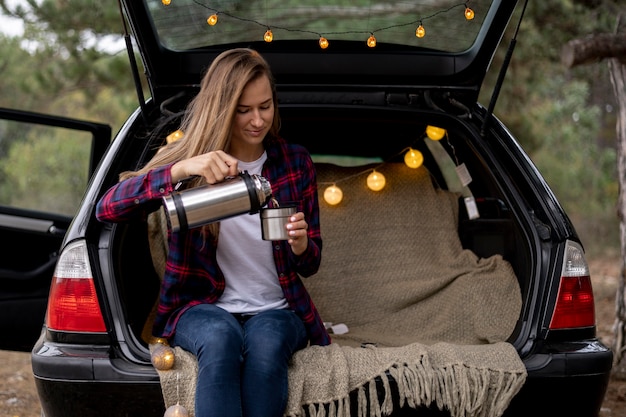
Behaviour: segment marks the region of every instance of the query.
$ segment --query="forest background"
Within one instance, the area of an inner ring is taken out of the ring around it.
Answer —
[[[561,0],[537,1],[529,0],[518,35],[515,50],[493,113],[508,126],[543,174],[574,223],[589,256],[611,253],[620,254],[619,222],[616,209],[619,188],[616,165],[616,120],[618,112],[606,62],[567,68],[560,60],[561,49],[568,41],[592,34],[613,32],[619,12],[626,12],[623,0]],[[0,107],[20,109],[89,120],[109,124],[116,132],[138,104],[122,32],[123,28],[117,1],[69,0],[0,0],[0,10],[4,16],[16,18],[23,26],[23,33],[13,34],[0,30]],[[480,101],[485,106],[489,103],[499,71],[517,23],[513,21],[492,64],[481,92]],[[9,151],[9,146],[23,146],[19,151],[29,158],[42,158],[49,153],[30,144],[18,144],[0,134],[0,161]],[[473,1],[469,4],[479,12],[481,2]]]

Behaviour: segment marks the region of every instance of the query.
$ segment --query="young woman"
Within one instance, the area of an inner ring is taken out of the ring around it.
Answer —
[[[107,192],[97,204],[97,218],[104,222],[145,221],[149,213],[160,208],[163,196],[172,192],[178,181],[196,176],[184,186],[191,187],[205,183],[214,184],[243,171],[264,176],[271,184],[273,198],[282,203],[297,203],[298,211],[289,219],[289,240],[272,242],[262,240],[260,217],[246,214],[187,231],[168,232],[168,255],[153,333],[197,355],[199,366],[195,411],[197,417],[212,416],[282,416],[287,401],[288,363],[293,353],[309,344],[327,345],[331,340],[316,309],[300,279],[316,273],[320,264],[322,247],[315,170],[309,154],[303,147],[287,143],[278,136],[279,119],[275,86],[268,64],[257,52],[249,49],[233,49],[218,55],[202,79],[200,92],[189,105],[182,123],[183,138],[166,146],[141,170],[121,174],[121,181]]]

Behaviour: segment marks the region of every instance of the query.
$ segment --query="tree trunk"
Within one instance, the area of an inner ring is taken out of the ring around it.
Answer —
[[[616,128],[617,166],[619,185],[618,208],[618,214],[620,221],[620,238],[622,263],[618,291],[616,295],[616,308],[615,337],[613,349],[615,355],[614,362],[617,366],[614,370],[626,378],[626,365],[624,361],[624,355],[626,348],[626,306],[625,302],[626,282],[626,66],[617,59],[610,59],[608,63],[610,76],[618,106],[618,114]]]
[[[626,57],[626,34],[597,34],[588,36],[584,38],[570,41],[561,49],[561,61],[567,68],[601,60],[605,58],[614,58],[624,60]]]

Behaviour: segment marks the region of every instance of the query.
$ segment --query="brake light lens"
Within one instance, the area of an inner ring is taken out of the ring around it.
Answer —
[[[67,246],[60,256],[56,267],[51,286],[47,309],[46,325],[49,329],[59,331],[84,332],[105,332],[106,328],[95,289],[94,281],[90,266],[86,245],[85,241],[78,241]]]
[[[549,327],[553,330],[558,329],[577,328],[595,326],[595,306],[591,282],[588,265],[585,259],[583,250],[579,245],[573,242],[568,242],[566,247],[565,256],[557,299],[551,322]]]

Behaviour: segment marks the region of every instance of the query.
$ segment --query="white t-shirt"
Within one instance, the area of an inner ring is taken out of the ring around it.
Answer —
[[[262,240],[260,215],[247,213],[221,221],[217,249],[217,262],[225,277],[225,289],[223,294],[215,304],[232,313],[248,313],[252,314],[272,309],[288,308],[288,304],[278,281],[278,277],[272,253],[272,242]],[[251,162],[239,162],[239,170],[246,171],[251,175],[255,174],[260,175],[263,164],[268,157],[265,152],[258,160]]]

